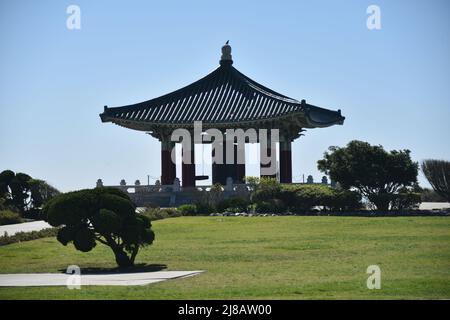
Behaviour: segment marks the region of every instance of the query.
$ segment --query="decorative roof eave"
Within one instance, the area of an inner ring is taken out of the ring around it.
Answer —
[[[341,114],[341,110],[333,111],[326,109],[314,106],[308,105],[310,106],[306,108],[305,113],[307,122],[310,127],[304,126],[310,128],[321,128],[328,127],[334,125],[343,125],[345,118]]]
[[[233,121],[225,122],[202,122],[203,128],[229,128],[262,127],[267,127],[268,123],[278,122],[288,120],[294,120],[299,127],[308,128],[326,127],[338,124],[338,125],[342,125],[345,119],[341,114],[340,110],[336,111],[332,111],[311,105],[306,104],[304,110],[269,118],[262,118],[250,120]],[[126,128],[142,131],[148,131],[156,127],[173,128],[192,128],[194,123],[192,122],[147,122],[118,118],[109,116],[104,113],[100,115],[102,122],[111,122]]]

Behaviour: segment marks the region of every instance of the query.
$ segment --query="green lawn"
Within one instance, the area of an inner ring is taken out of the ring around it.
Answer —
[[[140,251],[136,263],[165,264],[168,270],[207,270],[202,274],[191,278],[172,280],[146,286],[118,287],[83,287],[79,290],[70,290],[64,287],[22,288],[0,288],[0,299],[225,299],[413,299],[417,298],[450,299],[450,217],[400,217],[396,218],[328,217],[184,217],[157,221],[153,223],[157,239],[153,245]],[[37,240],[0,247],[0,273],[55,272],[73,264],[83,267],[115,267],[114,260],[110,249],[100,244],[90,253],[78,253],[71,244],[66,248],[51,238]],[[379,291],[366,289],[366,267],[374,264],[379,265],[382,272],[382,287]]]

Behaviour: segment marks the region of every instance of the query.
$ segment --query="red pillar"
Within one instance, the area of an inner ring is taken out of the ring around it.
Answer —
[[[172,141],[162,141],[161,144],[161,185],[169,185],[173,184],[174,180],[176,177],[176,163],[173,162],[171,156],[172,149],[176,146]]]
[[[190,163],[186,163],[183,159],[182,164],[182,186],[185,187],[195,187],[195,157],[194,144],[191,144],[191,150],[182,150],[183,155],[186,152],[190,152]]]
[[[276,178],[276,161],[275,159],[275,163],[270,162],[266,164],[263,164],[261,159],[260,168],[260,177],[271,178]],[[264,145],[262,142],[260,145],[260,159],[264,158],[263,157],[263,153],[267,152],[264,156],[271,157],[272,157],[272,155],[276,153],[276,144],[271,142],[268,138],[267,145]],[[263,169],[266,168],[266,170]],[[262,171],[264,170],[265,172]],[[266,172],[269,171],[271,172]]]
[[[292,183],[292,162],[291,145],[291,141],[280,141],[280,155],[279,159],[280,173],[280,182],[283,183]]]

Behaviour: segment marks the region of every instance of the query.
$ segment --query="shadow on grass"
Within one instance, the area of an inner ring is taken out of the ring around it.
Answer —
[[[104,274],[127,273],[151,272],[160,271],[167,268],[167,265],[163,264],[148,264],[140,263],[142,264],[137,264],[131,267],[125,267],[127,268],[122,267],[104,268],[99,267],[81,268],[81,275],[96,274]],[[66,273],[66,269],[59,269],[58,271],[63,272],[61,273]]]

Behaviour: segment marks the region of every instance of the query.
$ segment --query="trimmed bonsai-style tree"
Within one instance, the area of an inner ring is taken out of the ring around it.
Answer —
[[[140,247],[152,244],[155,237],[151,227],[151,222],[149,218],[135,212],[135,206],[128,195],[117,189],[103,188],[88,189],[61,194],[52,199],[44,206],[43,211],[47,218],[48,223],[55,227],[62,226],[57,235],[58,241],[64,245],[72,242],[77,250],[84,252],[92,251],[98,241],[110,247],[114,253],[117,265],[121,267],[128,267],[133,265]]]

